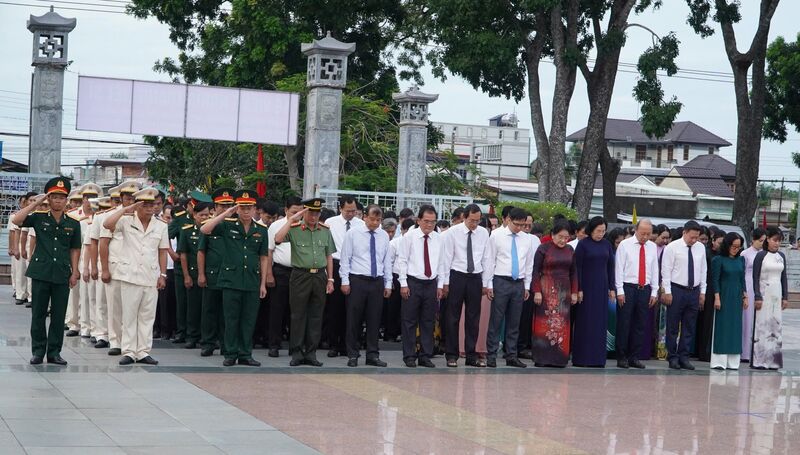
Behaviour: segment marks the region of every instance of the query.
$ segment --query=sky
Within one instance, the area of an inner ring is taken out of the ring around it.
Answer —
[[[74,130],[78,74],[162,81],[169,81],[168,76],[153,71],[153,64],[162,57],[177,57],[177,48],[170,42],[168,27],[153,19],[141,20],[126,15],[61,9],[56,9],[64,16],[77,18],[77,28],[69,35],[69,58],[72,62],[65,77],[64,135],[74,137],[107,138],[140,143],[142,137]],[[694,122],[735,145],[722,149],[721,155],[734,162],[737,119],[733,85],[719,27],[711,38],[701,39],[686,23],[687,6],[682,0],[665,0],[661,10],[631,17],[631,21],[645,25],[659,35],[675,32],[681,43],[681,51],[677,61],[679,68],[686,71],[711,71],[725,74],[709,77],[685,72],[677,74],[682,78],[661,78],[666,96],[675,95],[684,107],[676,120]],[[50,2],[38,0],[0,1],[0,132],[27,132],[31,66],[32,35],[26,28],[26,21],[31,13],[39,15],[48,11],[45,7],[8,5],[12,3],[47,6]],[[527,96],[518,103],[504,98],[491,98],[452,74],[444,82],[437,80],[426,70],[424,92],[440,94],[438,100],[430,106],[430,120],[441,122],[488,124],[488,118],[498,114],[515,111],[520,118],[520,127],[530,128],[530,108]],[[760,179],[800,180],[800,170],[791,162],[791,152],[800,151],[800,135],[792,128],[786,144],[762,141]],[[613,118],[634,119],[639,117],[639,106],[631,94],[637,75],[620,71],[617,78],[609,116]],[[800,30],[796,19],[800,13],[800,2],[785,0],[779,6],[770,28],[770,42],[780,35],[792,42]],[[66,165],[80,164],[87,158],[101,156],[126,147],[64,141],[61,162]],[[568,134],[585,127],[590,110],[584,82],[579,74],[569,113]],[[759,1],[743,0],[742,5],[743,19],[735,28],[741,51],[748,47],[757,26]],[[651,44],[651,34],[639,28],[631,28],[620,61],[635,65],[639,54]],[[0,137],[5,142],[3,155],[11,160],[27,162],[27,138]],[[553,66],[545,63],[542,67],[542,97],[548,119],[555,74]],[[120,0],[79,0],[83,3],[106,5],[104,9],[119,10]],[[96,8],[91,6],[60,3],[63,7]],[[403,91],[412,84],[408,81],[400,81]],[[624,66],[623,71],[636,70]],[[796,183],[786,186],[796,188]]]

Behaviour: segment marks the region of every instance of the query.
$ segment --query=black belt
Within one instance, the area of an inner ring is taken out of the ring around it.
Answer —
[[[471,273],[465,272],[461,272],[457,270],[451,269],[451,274],[464,275],[462,276],[471,277],[478,277],[482,275],[481,272],[475,272]]]
[[[309,269],[303,268],[293,267],[293,270],[296,271],[306,272],[309,273],[314,274],[325,271],[325,268],[315,268]]]
[[[623,283],[625,287],[626,286],[630,286],[635,288],[638,290],[643,290],[651,287],[650,286],[649,284],[644,285],[640,285],[636,283]]]
[[[288,267],[281,264],[275,263],[273,263],[273,268],[283,269],[286,271],[290,271],[294,268],[291,267]]]
[[[504,281],[515,282],[522,282],[523,280],[522,278],[514,279],[512,277],[508,276],[495,275],[494,278],[498,278],[504,280]]]
[[[671,286],[680,289],[687,291],[692,291],[696,290],[701,286],[695,286],[690,288],[690,287],[682,285],[675,283],[671,283]]]
[[[437,281],[435,277],[434,277],[430,279],[422,279],[411,276],[408,276],[406,280],[414,282],[421,284],[431,284],[431,283],[435,284]]]
[[[372,277],[370,276],[354,274],[349,274],[350,278],[356,278],[361,279],[367,281],[383,281],[383,276]]]

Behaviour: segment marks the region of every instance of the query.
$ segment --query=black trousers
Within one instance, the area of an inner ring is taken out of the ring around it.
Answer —
[[[464,347],[468,361],[477,360],[477,355],[475,348],[478,336],[481,308],[482,278],[480,273],[469,274],[451,270],[450,275],[449,291],[443,317],[443,327],[446,331],[446,360],[453,360],[459,358],[459,323],[463,308],[465,315],[465,338]]]
[[[348,358],[359,358],[362,322],[366,319],[366,358],[370,360],[379,358],[378,342],[383,300],[383,277],[372,278],[355,275],[350,275],[350,282],[351,290],[346,299],[347,323],[347,334],[346,341]]]
[[[408,285],[410,292],[409,298],[403,301],[401,310],[402,318],[402,334],[403,356],[404,360],[417,359],[430,359],[433,354],[434,339],[433,335],[437,305],[436,293],[437,289],[437,279],[423,280],[408,276]],[[420,330],[420,351],[418,355],[416,348],[416,330],[418,325]]]
[[[291,268],[278,264],[273,264],[273,275],[276,283],[275,287],[269,291],[272,293],[270,300],[269,311],[269,349],[280,349],[284,331],[288,330],[289,322],[291,318],[290,311],[289,299]]]
[[[400,293],[400,286],[397,274],[393,274],[392,293],[390,297],[384,301],[384,309],[382,315],[384,331],[384,341],[394,341],[397,336],[401,335],[401,313],[402,299]]]
[[[673,299],[671,305],[667,307],[667,327],[666,340],[668,355],[668,360],[688,361],[695,331],[695,326],[699,309],[699,299],[700,293],[699,286],[692,290],[682,289],[672,284],[672,291]]]
[[[330,350],[336,350],[340,352],[346,352],[346,342],[347,318],[345,304],[345,297],[341,290],[341,278],[339,274],[340,261],[333,259],[334,290],[333,293],[327,296],[327,304],[325,305],[323,317],[323,339],[327,339]]]
[[[167,269],[166,287],[159,292],[158,296],[155,327],[159,328],[161,335],[165,339],[176,332],[176,316],[177,315],[174,279],[174,269]]]
[[[261,345],[264,347],[268,346],[270,305],[272,298],[272,289],[268,289],[268,293],[266,297],[262,299],[259,299],[259,309],[256,317],[255,328],[253,334],[253,343]]]
[[[528,300],[523,302],[522,310],[519,327],[519,336],[517,344],[517,352],[519,353],[523,351],[532,349],[532,328],[534,312],[533,293],[531,293]],[[574,331],[569,332],[574,334]]]
[[[617,302],[616,341],[617,360],[638,360],[644,336],[644,331],[649,309],[648,306],[652,288],[648,285],[640,289],[637,285],[625,283],[623,287],[625,294],[625,303],[622,307]]]

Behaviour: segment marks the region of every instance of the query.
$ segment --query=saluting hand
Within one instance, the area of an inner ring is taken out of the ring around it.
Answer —
[[[143,201],[139,201],[129,206],[124,208],[124,213],[129,214],[127,213],[132,213],[137,210],[137,209],[143,205]]]
[[[292,216],[290,217],[290,221],[293,222],[297,222],[301,220],[303,216],[308,210],[308,208],[304,208]]]
[[[34,197],[34,199],[30,202],[35,208],[39,208],[40,205],[44,202],[47,197],[47,193],[43,193]]]
[[[236,205],[232,205],[232,206],[225,210],[225,212],[223,212],[224,216],[227,217],[236,213],[237,207]]]

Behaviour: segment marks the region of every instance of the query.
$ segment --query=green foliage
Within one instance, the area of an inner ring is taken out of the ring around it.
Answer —
[[[674,75],[678,69],[675,61],[678,55],[679,42],[672,32],[657,41],[640,56],[637,67],[640,75],[633,92],[635,98],[641,105],[642,115],[640,119],[645,133],[652,138],[663,138],[671,128],[676,117],[682,108],[682,104],[673,96],[670,101],[664,101],[664,94],[657,72],[660,68],[665,70],[668,76]]]
[[[109,157],[112,159],[125,159],[129,158],[127,152],[123,152],[122,151],[118,152],[114,152],[110,153]]]
[[[558,214],[564,215],[568,219],[577,221],[578,217],[577,212],[573,209],[565,205],[553,202],[501,202],[497,205],[496,212],[500,213],[505,206],[511,206],[521,208],[527,211],[532,215],[534,221],[543,225],[546,233],[551,231],[553,223],[553,217]]]
[[[787,138],[787,125],[793,125],[796,131],[800,131],[800,34],[795,42],[788,42],[782,37],[776,38],[774,42],[769,45],[766,56],[768,67],[766,74],[766,84],[767,92],[764,109],[765,119],[763,137],[784,143]],[[799,162],[795,157],[795,163]]]

